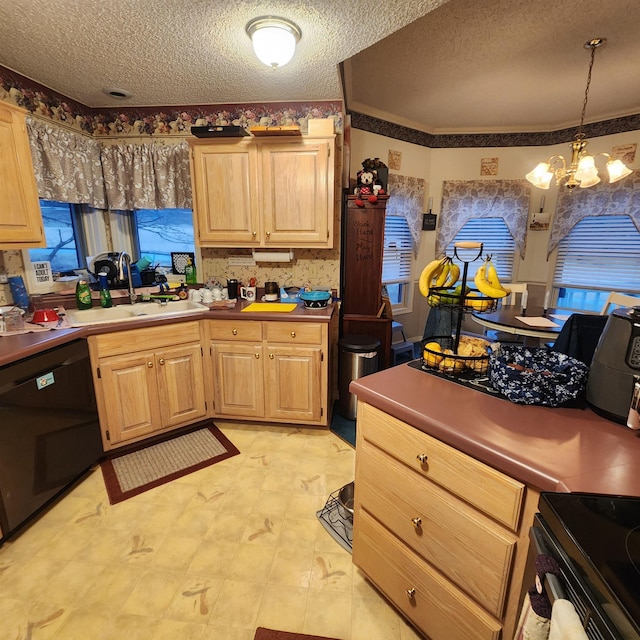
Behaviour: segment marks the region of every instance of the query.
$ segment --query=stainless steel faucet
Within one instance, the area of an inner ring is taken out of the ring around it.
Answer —
[[[122,282],[125,278],[124,268],[126,263],[126,268],[128,284],[128,293],[131,304],[134,304],[138,296],[135,292],[133,285],[131,270],[131,258],[129,254],[125,252],[121,252],[119,255],[118,264],[118,279]]]

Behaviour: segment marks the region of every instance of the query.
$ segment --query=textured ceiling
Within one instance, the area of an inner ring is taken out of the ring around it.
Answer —
[[[345,96],[347,108],[432,133],[546,131],[578,124],[590,57],[582,43],[594,37],[606,37],[609,43],[597,52],[586,122],[640,113],[640,37],[640,1],[636,0],[344,0],[279,1],[275,2],[202,0],[17,0],[0,4],[0,64],[89,107],[157,106],[335,100],[343,97],[338,65],[345,61]],[[251,18],[267,14],[283,16],[297,23],[303,34],[292,63],[274,72],[256,60],[244,27]],[[101,91],[106,87],[123,88],[132,94],[125,100],[112,99]]]

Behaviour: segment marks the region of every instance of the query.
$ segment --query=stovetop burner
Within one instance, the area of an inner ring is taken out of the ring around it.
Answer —
[[[605,610],[620,608],[627,618],[636,628],[636,632],[640,634],[640,498],[579,493],[570,494],[554,493],[542,493],[540,503],[541,515],[577,568],[588,582]]]

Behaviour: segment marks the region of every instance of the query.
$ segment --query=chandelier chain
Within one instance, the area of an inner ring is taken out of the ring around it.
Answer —
[[[591,81],[592,71],[594,63],[596,49],[598,45],[594,45],[592,40],[591,49],[591,55],[587,78],[587,81],[583,103],[580,124],[578,133],[575,138],[580,139],[584,138],[583,127],[588,99],[588,95]]]

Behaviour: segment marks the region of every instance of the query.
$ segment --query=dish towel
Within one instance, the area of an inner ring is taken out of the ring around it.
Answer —
[[[588,640],[588,637],[573,604],[569,601],[564,599],[558,599],[553,603],[549,637],[549,640]]]
[[[549,636],[550,618],[537,614],[532,605],[530,593],[526,593],[514,640],[548,640]]]

